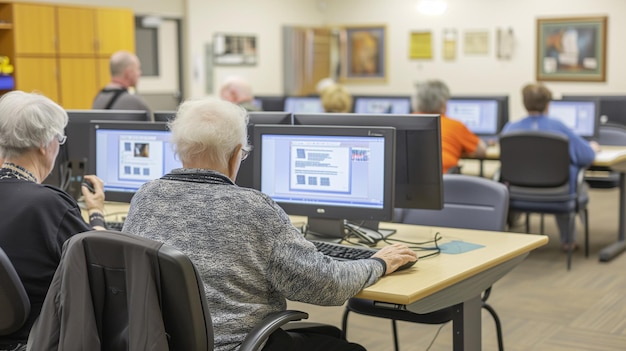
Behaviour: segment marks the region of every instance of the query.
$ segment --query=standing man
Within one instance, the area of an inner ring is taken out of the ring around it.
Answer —
[[[250,84],[242,78],[238,77],[229,77],[224,82],[220,90],[220,96],[222,100],[225,100],[243,107],[247,111],[259,111],[263,110],[254,104],[254,96]]]
[[[118,51],[111,56],[110,61],[111,82],[100,91],[93,101],[92,108],[97,109],[132,110],[144,110],[150,112],[149,108],[143,99],[128,90],[135,88],[141,74],[140,62],[136,55],[127,51]]]

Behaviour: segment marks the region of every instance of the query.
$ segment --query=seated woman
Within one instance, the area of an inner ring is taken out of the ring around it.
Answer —
[[[172,142],[184,168],[176,169],[159,179],[146,183],[133,197],[123,231],[164,242],[183,251],[195,264],[204,283],[215,336],[215,350],[236,350],[250,330],[269,314],[286,309],[286,299],[321,305],[340,305],[364,288],[374,283],[382,276],[393,272],[405,263],[418,260],[416,254],[404,245],[387,246],[376,253],[372,259],[338,262],[322,254],[292,225],[288,216],[270,197],[254,189],[238,187],[234,183],[240,164],[251,150],[247,142],[247,114],[243,108],[219,99],[186,100],[179,108],[175,119],[171,122]],[[361,346],[329,335],[318,334],[302,329],[297,332],[285,332],[280,330],[271,337],[263,350],[325,350],[364,350]]]
[[[346,88],[341,85],[337,84],[333,84],[326,87],[322,90],[320,97],[324,111],[326,112],[343,113],[351,112],[352,109],[353,99],[351,95]]]
[[[68,121],[67,113],[58,105],[44,96],[20,91],[12,91],[0,97],[0,155],[4,159],[0,173],[0,245],[13,264],[25,288],[31,303],[30,315],[24,326],[15,333],[0,338],[0,350],[18,350],[23,349],[31,327],[40,312],[48,288],[60,260],[63,243],[74,234],[95,229],[104,229],[104,195],[102,181],[93,175],[84,176],[95,186],[94,194],[83,186],[82,191],[90,216],[90,225],[84,221],[76,201],[63,191],[41,183],[51,172],[61,144],[65,142],[64,128]]]

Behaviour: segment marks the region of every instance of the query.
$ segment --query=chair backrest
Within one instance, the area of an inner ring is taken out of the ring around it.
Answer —
[[[500,180],[511,186],[544,188],[567,187],[569,183],[570,164],[569,147],[569,141],[566,136],[550,132],[540,131],[517,131],[502,135],[499,140],[501,169]]]
[[[50,314],[56,313],[54,309],[50,313],[50,299],[66,296],[72,296],[72,303],[85,306],[93,305],[94,323],[83,334],[95,329],[102,350],[120,350],[133,349],[137,338],[144,340],[156,339],[154,350],[213,350],[213,331],[202,282],[190,259],[179,251],[155,241],[134,235],[111,231],[91,231],[74,236],[65,243],[62,260],[44,304],[38,324],[50,323]],[[48,344],[40,338],[54,338],[47,328],[36,326],[34,338],[35,344],[47,350]],[[73,316],[64,316],[59,323],[66,323]],[[54,293],[54,286],[60,286],[61,294]],[[59,284],[55,283],[57,276],[66,281]],[[81,309],[71,310],[67,313],[82,313]],[[73,331],[80,335],[81,331]]]
[[[626,146],[626,126],[614,124],[607,123],[599,126],[599,134],[597,142],[601,145],[614,146]]]
[[[509,197],[507,188],[502,184],[486,178],[457,174],[444,174],[443,179],[443,199],[444,205],[442,210],[396,209],[396,220],[402,223],[448,227],[483,230],[501,231],[505,230],[509,204]]]
[[[0,336],[11,334],[23,326],[29,316],[30,310],[30,301],[21,281],[18,276],[13,265],[4,251],[0,247]]]

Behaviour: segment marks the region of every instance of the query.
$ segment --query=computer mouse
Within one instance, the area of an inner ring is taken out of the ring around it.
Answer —
[[[93,194],[95,194],[95,189],[93,185],[90,180],[84,179],[83,178],[82,185],[83,186],[87,187],[89,191]]]
[[[413,266],[418,260],[414,260],[416,261],[410,261],[399,267],[396,271],[400,271],[406,269],[407,269]]]

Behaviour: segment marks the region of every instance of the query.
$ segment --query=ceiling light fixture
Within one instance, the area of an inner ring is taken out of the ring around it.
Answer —
[[[447,2],[444,0],[419,0],[416,6],[417,11],[422,14],[434,16],[441,15],[446,11],[447,7]]]

